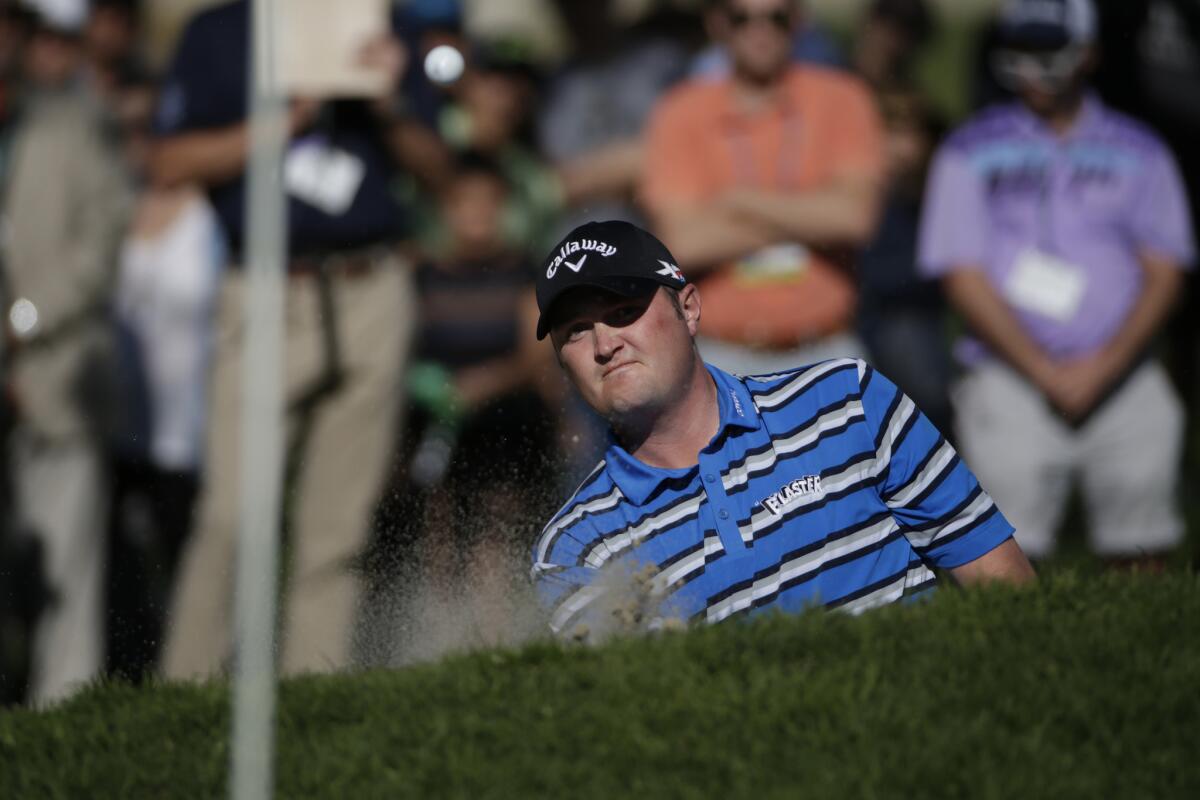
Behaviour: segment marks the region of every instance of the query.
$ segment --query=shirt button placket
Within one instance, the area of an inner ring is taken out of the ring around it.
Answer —
[[[737,554],[746,550],[736,523],[736,519],[731,510],[731,500],[726,496],[720,474],[719,465],[713,463],[713,456],[702,454],[700,460],[700,467],[708,502],[713,513],[715,525],[723,547],[727,554]]]

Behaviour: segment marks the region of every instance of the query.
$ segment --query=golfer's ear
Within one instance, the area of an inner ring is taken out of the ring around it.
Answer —
[[[695,336],[697,332],[701,314],[701,303],[698,288],[693,284],[689,283],[679,290],[679,299],[684,319],[691,334]]]

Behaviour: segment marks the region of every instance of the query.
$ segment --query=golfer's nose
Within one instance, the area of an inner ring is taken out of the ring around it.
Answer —
[[[602,323],[597,323],[593,329],[595,354],[598,361],[609,361],[621,346],[620,335],[616,329]]]

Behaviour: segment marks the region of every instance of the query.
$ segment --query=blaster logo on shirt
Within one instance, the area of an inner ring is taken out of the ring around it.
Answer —
[[[568,261],[566,257],[581,251],[589,251],[596,252],[604,257],[609,257],[617,253],[617,248],[600,241],[588,239],[568,242],[563,245],[554,259],[549,264],[545,275],[549,279],[554,277],[559,267],[565,263],[573,272],[579,272],[582,268],[587,256],[587,252],[574,262]]]
[[[792,481],[762,500],[761,504],[777,517],[798,497],[821,493],[821,479],[819,475],[808,475]]]

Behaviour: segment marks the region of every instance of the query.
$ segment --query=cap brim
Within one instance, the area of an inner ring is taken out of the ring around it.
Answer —
[[[542,340],[549,334],[552,312],[556,303],[574,290],[586,288],[599,288],[626,297],[633,297],[656,290],[663,283],[643,277],[613,276],[598,276],[575,281],[549,299],[547,306],[540,314],[537,325],[537,339]]]

